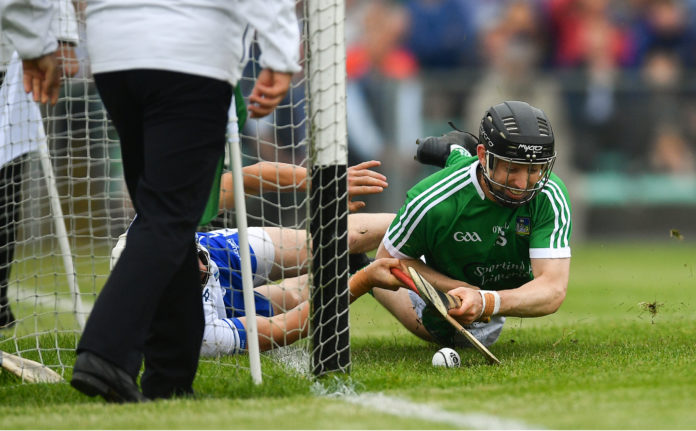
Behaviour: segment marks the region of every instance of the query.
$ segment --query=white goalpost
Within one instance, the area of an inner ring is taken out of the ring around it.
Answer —
[[[237,226],[240,232],[239,239],[244,306],[248,315],[255,315],[255,307],[250,253],[249,248],[246,205],[244,197],[244,192],[240,143],[238,125],[238,119],[235,109],[230,109],[230,118],[228,128],[229,151],[234,182],[234,195]],[[252,381],[256,384],[262,383],[257,324],[256,319],[248,318],[247,323],[248,349]],[[233,96],[232,106],[235,106],[235,101]]]
[[[72,257],[72,252],[68,240],[68,235],[65,226],[65,220],[56,186],[55,175],[51,163],[43,125],[38,126],[38,150],[39,160],[46,183],[47,192],[50,203],[51,213],[55,229],[55,236],[59,246],[67,281],[74,304],[74,310],[75,318],[81,330],[84,328],[86,320],[86,313],[83,306]]]
[[[303,368],[316,376],[350,371],[348,295],[348,255],[347,142],[345,96],[344,0],[296,0],[302,36],[302,72],[295,75],[286,99],[266,119],[250,120],[239,129],[236,118],[230,118],[228,159],[234,182],[234,208],[224,210],[209,224],[198,228],[202,231],[231,228],[239,229],[240,268],[228,270],[230,279],[238,276],[243,286],[244,309],[253,311],[259,295],[253,284],[259,285],[249,247],[248,229],[259,227],[272,231],[275,250],[286,260],[271,264],[274,277],[262,281],[296,293],[309,303],[310,314],[301,331],[307,335],[292,348],[302,351]],[[12,260],[0,261],[0,267],[9,269],[7,279],[0,282],[15,320],[0,330],[0,350],[41,363],[67,377],[74,363],[74,351],[91,308],[109,274],[110,252],[135,215],[122,176],[122,165],[118,137],[110,122],[91,78],[85,47],[84,8],[87,0],[57,0],[74,5],[80,38],[75,50],[81,69],[74,77],[65,77],[57,106],[36,108],[40,119],[0,122],[0,157],[5,166],[18,163],[22,170],[17,194],[0,195],[0,232],[12,232],[15,238],[11,244],[0,244],[0,258],[10,252]],[[201,359],[205,363],[249,371],[251,383],[262,383],[264,368],[282,356],[290,335],[270,343],[260,334],[255,320],[246,315],[247,353]],[[306,175],[306,188],[286,185],[278,187],[265,178],[258,192],[245,194],[242,168],[260,162],[294,165]],[[20,160],[2,159],[3,151],[11,146],[26,145],[19,130],[34,130],[38,144]],[[260,54],[254,45],[250,62],[238,86],[247,98],[260,69],[256,60]],[[0,112],[15,113],[25,108],[8,98]],[[298,285],[284,284],[301,269],[305,274]],[[0,65],[10,60],[0,56]]]

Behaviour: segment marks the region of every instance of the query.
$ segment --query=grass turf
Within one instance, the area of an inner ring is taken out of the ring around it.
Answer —
[[[279,363],[276,356],[263,356],[264,382],[259,386],[251,385],[246,356],[202,362],[195,384],[197,398],[154,402],[143,405],[113,406],[80,395],[66,383],[51,385],[24,385],[5,371],[0,376],[0,422],[3,428],[206,428],[285,429],[289,428],[380,429],[463,428],[508,425],[514,427],[592,429],[692,429],[696,423],[696,343],[696,277],[696,245],[677,241],[659,244],[591,244],[575,246],[567,299],[557,314],[537,319],[509,318],[499,342],[490,348],[504,363],[490,367],[475,350],[460,350],[462,369],[441,369],[430,366],[430,360],[437,347],[412,337],[369,296],[357,301],[351,311],[352,371],[349,378],[326,377],[318,382]],[[355,397],[327,397],[335,385],[340,392],[366,397],[381,394],[397,403],[397,409],[385,413],[378,405],[355,403]],[[72,364],[72,352],[60,350],[60,362]],[[58,338],[69,349],[75,338],[67,336]],[[54,352],[47,351],[45,361],[52,364]]]

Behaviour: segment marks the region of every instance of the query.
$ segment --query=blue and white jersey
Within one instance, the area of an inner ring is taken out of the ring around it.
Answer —
[[[211,259],[216,265],[219,271],[219,280],[224,292],[223,298],[228,318],[245,316],[242,288],[241,266],[238,233],[236,229],[221,229],[208,232],[196,232],[196,240],[209,251]],[[256,314],[269,317],[273,315],[273,310],[270,301],[264,296],[255,292]],[[250,237],[250,247],[251,265],[255,286],[263,284],[265,274],[258,274],[257,255]]]
[[[222,288],[219,281],[219,270],[214,260],[210,265],[210,276],[207,283],[203,288],[202,298],[205,321],[205,326],[201,349],[201,355],[205,357],[236,354],[246,350],[247,340],[245,327],[239,318],[231,318],[227,316],[225,304],[223,298],[226,289]]]

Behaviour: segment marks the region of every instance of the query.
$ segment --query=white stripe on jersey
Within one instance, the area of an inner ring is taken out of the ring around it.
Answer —
[[[549,248],[559,248],[568,247],[569,242],[570,214],[570,210],[566,199],[556,182],[549,180],[542,191],[548,198],[555,214],[554,225],[554,229],[550,237]],[[563,223],[559,225],[559,217]]]
[[[391,242],[391,236],[396,232],[395,240],[401,236],[413,217],[417,214],[416,219],[409,229],[401,242],[395,247],[398,249],[406,242],[415,228],[428,211],[434,206],[471,182],[471,176],[469,166],[467,166],[454,172],[427,189],[421,193],[407,205],[406,209],[397,223],[391,228],[387,232],[385,236]],[[425,205],[435,196],[436,196],[454,185],[454,188],[426,207],[423,211],[419,212],[421,208]]]
[[[571,258],[571,251],[570,247],[565,247],[561,248],[529,248],[529,257],[532,259],[546,259],[567,258]]]
[[[563,210],[562,215],[562,220],[564,223],[563,229],[559,237],[557,244],[559,248],[568,247],[570,239],[571,215],[570,206],[558,183],[551,181],[551,185],[558,199],[561,204]]]
[[[469,179],[459,184],[454,188],[431,203],[422,211],[411,226],[402,240],[395,248],[400,249],[409,238],[412,233],[425,215],[426,215],[429,210],[447,198],[467,185],[471,183],[471,177]]]

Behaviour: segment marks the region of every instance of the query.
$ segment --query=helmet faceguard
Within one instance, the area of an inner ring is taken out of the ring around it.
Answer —
[[[524,102],[509,101],[491,107],[484,116],[479,129],[479,142],[485,146],[485,164],[482,164],[484,180],[495,200],[506,207],[518,207],[530,202],[545,185],[551,173],[556,157],[554,137],[550,123],[543,111]],[[519,177],[526,170],[525,187],[519,187]],[[510,183],[511,174],[517,178],[516,186]]]
[[[210,264],[210,254],[208,250],[197,241],[196,243],[198,260],[199,259],[205,268],[205,269],[200,271],[201,273],[201,288],[206,286],[211,275]]]

